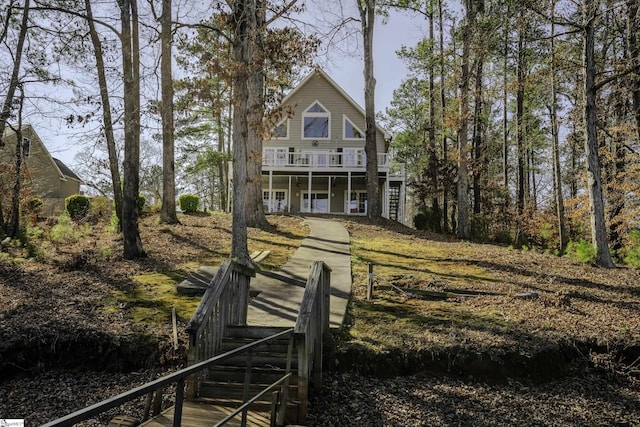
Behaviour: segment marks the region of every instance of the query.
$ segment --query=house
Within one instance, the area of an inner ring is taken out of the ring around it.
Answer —
[[[270,139],[263,143],[262,186],[265,212],[303,212],[357,215],[365,215],[367,211],[367,195],[365,177],[366,158],[365,153],[365,111],[321,69],[317,68],[284,98],[281,104],[283,111],[289,111],[288,117],[275,125]],[[383,216],[404,223],[406,185],[403,165],[395,165],[389,151],[390,135],[378,126],[376,134],[378,158],[378,175],[380,183]]]
[[[22,167],[26,177],[23,183],[24,188],[30,190],[33,197],[39,197],[44,201],[43,215],[52,215],[61,212],[64,208],[64,201],[69,195],[79,194],[80,186],[83,182],[76,174],[61,161],[51,156],[41,139],[31,125],[23,125],[22,130],[22,142],[21,146],[23,157],[23,163]],[[13,165],[15,161],[16,133],[10,129],[6,129],[3,138],[4,146],[0,148],[0,165]]]

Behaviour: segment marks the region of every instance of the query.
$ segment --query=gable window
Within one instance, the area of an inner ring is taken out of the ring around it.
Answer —
[[[285,119],[280,123],[273,129],[272,130],[271,136],[274,138],[279,139],[289,139],[289,119]]]
[[[303,112],[302,119],[302,130],[304,139],[330,139],[330,112],[316,100],[309,108]]]
[[[343,139],[357,139],[359,140],[364,138],[364,133],[359,128],[355,126],[351,120],[346,117],[348,116],[343,116]]]
[[[23,157],[29,157],[30,153],[30,144],[31,142],[29,138],[23,138],[22,143],[22,153]]]

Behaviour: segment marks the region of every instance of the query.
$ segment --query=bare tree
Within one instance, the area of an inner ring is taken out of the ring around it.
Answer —
[[[110,99],[105,69],[103,50],[102,43],[94,22],[92,9],[90,0],[85,0],[85,5],[87,16],[87,23],[89,27],[89,32],[93,47],[96,64],[96,69],[102,106],[102,118],[107,148],[116,215],[118,219],[119,226],[122,226],[122,188],[120,180],[120,171],[118,153],[115,141]]]
[[[179,222],[176,213],[175,174],[174,133],[174,123],[173,100],[174,95],[172,71],[172,26],[171,22],[172,16],[172,0],[162,0],[161,31],[160,37],[161,45],[161,61],[162,123],[163,157],[163,193],[160,217],[161,223],[174,224]]]
[[[374,32],[376,0],[356,0],[357,7],[360,15],[364,49],[365,110],[365,143],[366,165],[367,205],[367,216],[371,219],[380,218],[382,213],[382,208],[380,198],[380,188],[378,174],[377,147],[376,140],[375,102],[375,89],[376,81],[374,75],[373,52],[373,38]]]
[[[131,259],[146,256],[140,237],[138,226],[139,213],[138,209],[139,187],[140,143],[140,61],[137,0],[117,0],[121,13],[121,34],[122,54],[124,81],[124,121],[125,125],[124,172],[122,226],[124,245],[124,258]]]

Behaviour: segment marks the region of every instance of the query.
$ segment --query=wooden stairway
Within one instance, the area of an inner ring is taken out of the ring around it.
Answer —
[[[285,375],[287,371],[287,363],[290,344],[290,338],[284,337],[262,345],[254,350],[250,357],[245,353],[227,359],[218,364],[210,366],[205,380],[200,382],[198,389],[198,401],[234,410],[243,404],[243,396],[248,390],[248,397],[253,397]],[[220,354],[227,352],[281,332],[287,328],[267,327],[227,326],[226,335],[222,340]],[[296,424],[298,416],[298,400],[297,356],[295,345],[291,345],[290,371],[294,373],[289,382],[286,399],[285,424]],[[267,393],[249,407],[249,411],[254,414],[264,414],[274,421],[276,412],[279,408],[279,402],[286,398],[280,386],[277,391]],[[250,382],[246,391],[244,385],[250,363]]]

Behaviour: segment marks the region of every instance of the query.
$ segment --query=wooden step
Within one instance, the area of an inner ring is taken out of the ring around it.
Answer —
[[[216,365],[209,368],[209,373],[208,378],[213,381],[226,382],[243,382],[244,380],[246,370],[245,367],[239,366],[230,366]],[[284,376],[286,371],[285,369],[275,368],[253,367],[251,371],[251,376],[252,382],[267,384],[273,383]],[[293,370],[290,380],[290,384],[297,384],[298,376]]]
[[[225,412],[230,413],[234,410],[242,405],[242,401],[234,399],[200,397],[194,400],[197,402],[212,405],[219,408],[226,408]],[[286,420],[285,425],[289,425],[297,420],[299,403],[294,399],[289,398],[289,402],[287,404],[286,414],[285,416]],[[272,406],[272,401],[257,402],[249,406],[249,410],[255,413],[270,413]]]
[[[255,347],[254,347],[253,351],[266,352],[271,352],[277,354],[282,354],[285,358],[288,352],[290,339],[284,339],[272,340]],[[252,343],[256,341],[255,339],[247,338],[224,338],[221,343],[220,353],[224,353]],[[292,354],[296,355],[296,347],[295,344],[292,348]]]
[[[226,338],[249,338],[254,340],[259,339],[265,338],[284,331],[291,328],[281,327],[275,327],[253,326],[227,326],[226,331]]]
[[[252,356],[252,367],[263,368],[275,368],[286,369],[286,354],[281,354],[266,352],[254,352]],[[246,354],[242,354],[230,357],[217,363],[217,365],[224,366],[229,366],[246,367]],[[297,370],[297,357],[291,359],[291,370]]]
[[[208,381],[203,381],[200,386],[199,393],[200,397],[205,397],[211,399],[221,399],[242,400],[243,394],[244,384],[232,382]],[[254,383],[249,386],[249,398],[255,396],[269,386],[269,384],[262,384]],[[289,385],[289,398],[293,398],[297,397],[297,385]],[[267,393],[256,402],[271,402],[271,394]]]

